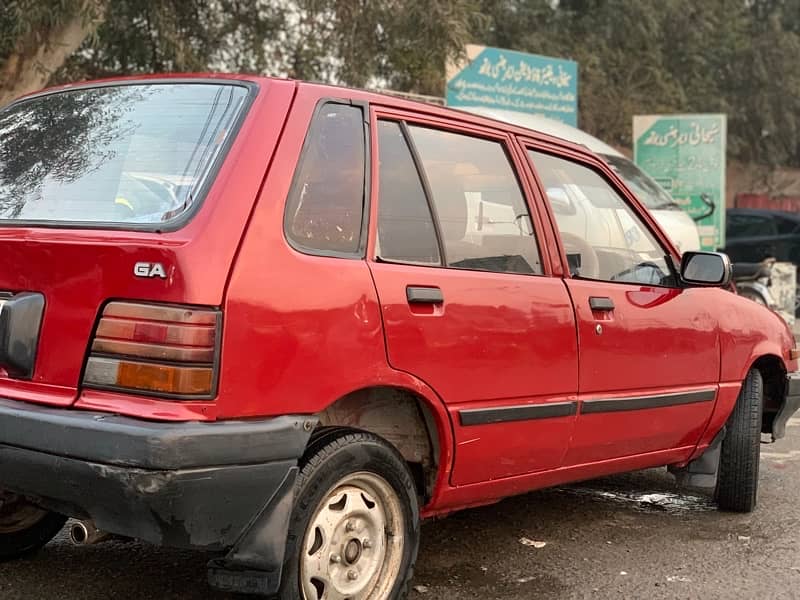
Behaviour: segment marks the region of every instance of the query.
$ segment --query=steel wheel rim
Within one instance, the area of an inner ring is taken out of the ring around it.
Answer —
[[[11,534],[26,530],[40,522],[48,514],[46,510],[40,508],[30,503],[20,496],[12,493],[0,490],[0,534]]]
[[[304,600],[387,600],[400,571],[404,547],[404,519],[401,501],[388,482],[376,474],[365,472],[358,472],[343,477],[327,492],[310,519],[301,547],[300,574],[300,586]]]

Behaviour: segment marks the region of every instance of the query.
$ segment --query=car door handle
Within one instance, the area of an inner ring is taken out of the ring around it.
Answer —
[[[407,300],[409,304],[442,304],[444,300],[442,292],[440,288],[436,287],[410,286],[406,287]]]
[[[608,297],[589,297],[589,303],[591,310],[596,311],[613,311],[615,307],[614,303],[612,299]]]

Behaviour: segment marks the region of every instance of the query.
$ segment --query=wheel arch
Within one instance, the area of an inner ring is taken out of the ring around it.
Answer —
[[[773,423],[785,400],[786,368],[784,361],[778,356],[774,354],[763,354],[753,360],[747,372],[756,368],[761,374],[763,382],[762,433],[773,433]]]
[[[382,383],[357,389],[339,397],[316,415],[319,419],[318,427],[347,427],[372,433],[384,439],[398,451],[410,466],[424,505],[433,504],[448,480],[453,460],[453,430],[448,413],[438,396],[422,384],[412,385]]]

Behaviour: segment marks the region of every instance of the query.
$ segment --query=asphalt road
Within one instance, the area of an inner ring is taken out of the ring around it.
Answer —
[[[650,470],[532,494],[425,523],[412,600],[473,599],[487,600],[660,598],[745,599],[800,598],[800,418],[791,422],[787,438],[773,445],[762,445],[761,491],[758,510],[748,516],[718,513],[705,495],[679,492],[664,470]],[[33,558],[0,565],[0,600],[26,599],[93,600],[117,598],[232,600],[230,596],[209,591],[205,582],[206,555],[167,550],[136,543],[111,543],[79,548],[72,547],[62,535]]]

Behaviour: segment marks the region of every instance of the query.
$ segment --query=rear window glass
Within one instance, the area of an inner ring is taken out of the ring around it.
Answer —
[[[199,201],[211,168],[225,146],[248,96],[247,87],[230,84],[135,84],[60,92],[21,102],[0,113],[0,221],[25,221],[130,224],[158,224],[175,219]]]

